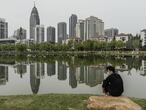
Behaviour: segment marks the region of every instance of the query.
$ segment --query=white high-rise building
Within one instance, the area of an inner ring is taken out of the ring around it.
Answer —
[[[76,37],[82,39],[80,40],[85,40],[85,36],[84,38],[85,33],[83,32],[85,32],[84,29],[85,24],[85,20],[79,20],[76,25]]]
[[[45,36],[44,32],[45,34],[44,30],[45,32],[44,25],[36,25],[35,30],[35,35],[34,42],[36,43],[40,43],[44,42],[44,34]]]
[[[105,35],[104,34],[104,22],[100,19],[96,18],[98,17],[91,16],[88,18],[86,18],[85,23],[85,40],[87,40],[91,38],[95,38],[101,36]]]
[[[141,37],[140,38],[142,41],[142,47],[146,45],[146,29],[145,29],[141,31],[141,36],[140,34]]]

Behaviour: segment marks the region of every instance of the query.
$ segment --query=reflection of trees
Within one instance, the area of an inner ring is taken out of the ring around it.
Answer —
[[[53,64],[55,61],[56,59],[59,62],[66,62],[70,65],[68,66],[72,66],[89,65],[93,65],[106,64],[108,62],[113,65],[115,66],[119,66],[125,63],[128,65],[129,69],[133,68],[131,67],[138,69],[140,68],[141,62],[142,58],[140,56],[139,58],[133,57],[129,57],[131,56],[127,57],[126,56],[124,57],[120,57],[106,56],[102,55],[88,54],[76,54],[78,55],[70,54],[61,54],[56,55],[46,55],[48,56],[40,55],[41,56],[37,55],[33,55],[28,57],[25,55],[8,56],[0,56],[0,62],[3,63],[3,61],[6,65],[6,63],[10,63],[14,64],[16,60],[18,62],[27,61],[29,59],[30,62],[40,62],[44,63],[45,62],[49,64]],[[73,60],[74,58],[74,62],[73,64]],[[135,63],[136,62],[138,63]]]
[[[126,63],[128,66],[128,70],[132,70],[130,69],[135,68],[136,70],[140,70],[140,68],[142,65],[142,60],[139,56],[139,58],[133,57],[126,57]]]
[[[100,65],[104,66],[107,64],[111,64],[116,67],[117,66],[118,66],[122,67],[123,63],[124,65],[128,65],[128,70],[130,70],[133,68],[137,69],[135,70],[140,70],[141,64],[142,66],[141,61],[144,58],[139,57],[139,58],[127,56],[120,57],[116,57],[105,55],[107,56],[101,55],[96,55],[91,53],[87,54],[76,54],[70,53],[68,54],[63,53],[59,54],[55,54],[51,55],[53,54],[45,55],[47,56],[41,54],[39,55],[29,55],[28,57],[25,55],[7,56],[0,56],[0,63],[7,64],[15,64],[16,60],[18,62],[24,62],[24,61],[28,63],[31,62],[40,62],[44,63],[45,61],[48,65],[47,66],[47,74],[50,76],[55,74],[52,73],[55,73],[54,64],[55,61],[62,62],[63,62],[67,63],[69,67],[80,67],[81,65],[88,66],[92,66],[92,65],[96,66]],[[65,80],[66,78],[66,68],[65,64],[59,63],[58,68],[59,69],[58,74],[58,79],[61,80]],[[38,73],[38,77],[39,75],[43,76],[45,74],[44,71],[44,64],[40,65],[41,64],[37,64],[43,69],[37,71]],[[18,70],[20,74],[25,72],[24,71],[23,68],[25,68],[26,67],[21,67],[21,65],[17,67],[19,68]],[[81,70],[82,71],[82,67]],[[80,73],[82,74],[82,72]],[[27,62],[28,61],[30,62]]]
[[[0,56],[0,64],[7,64],[14,65],[16,60],[15,61],[15,57],[13,56]]]
[[[31,64],[33,65],[30,65],[30,81],[31,89],[33,93],[33,94],[37,94],[39,90],[40,82],[40,78],[37,78],[36,75],[37,73],[36,68],[37,68],[35,64]]]

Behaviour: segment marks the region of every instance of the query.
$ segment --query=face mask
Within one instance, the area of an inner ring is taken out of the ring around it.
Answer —
[[[111,72],[107,71],[107,75],[111,74],[109,73]]]
[[[110,75],[111,73],[111,71],[107,71],[107,75]]]

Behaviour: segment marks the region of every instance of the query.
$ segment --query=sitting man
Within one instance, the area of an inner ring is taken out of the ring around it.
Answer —
[[[102,85],[103,91],[106,95],[115,96],[121,96],[124,90],[123,87],[123,81],[120,75],[115,72],[115,68],[111,66],[107,66],[106,68],[107,74],[108,72],[108,77],[104,80]]]

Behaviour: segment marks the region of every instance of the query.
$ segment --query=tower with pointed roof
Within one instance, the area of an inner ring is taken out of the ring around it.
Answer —
[[[30,39],[34,40],[35,36],[35,29],[36,25],[40,25],[40,20],[38,11],[35,5],[35,4],[34,2],[34,6],[31,12],[30,21]]]

